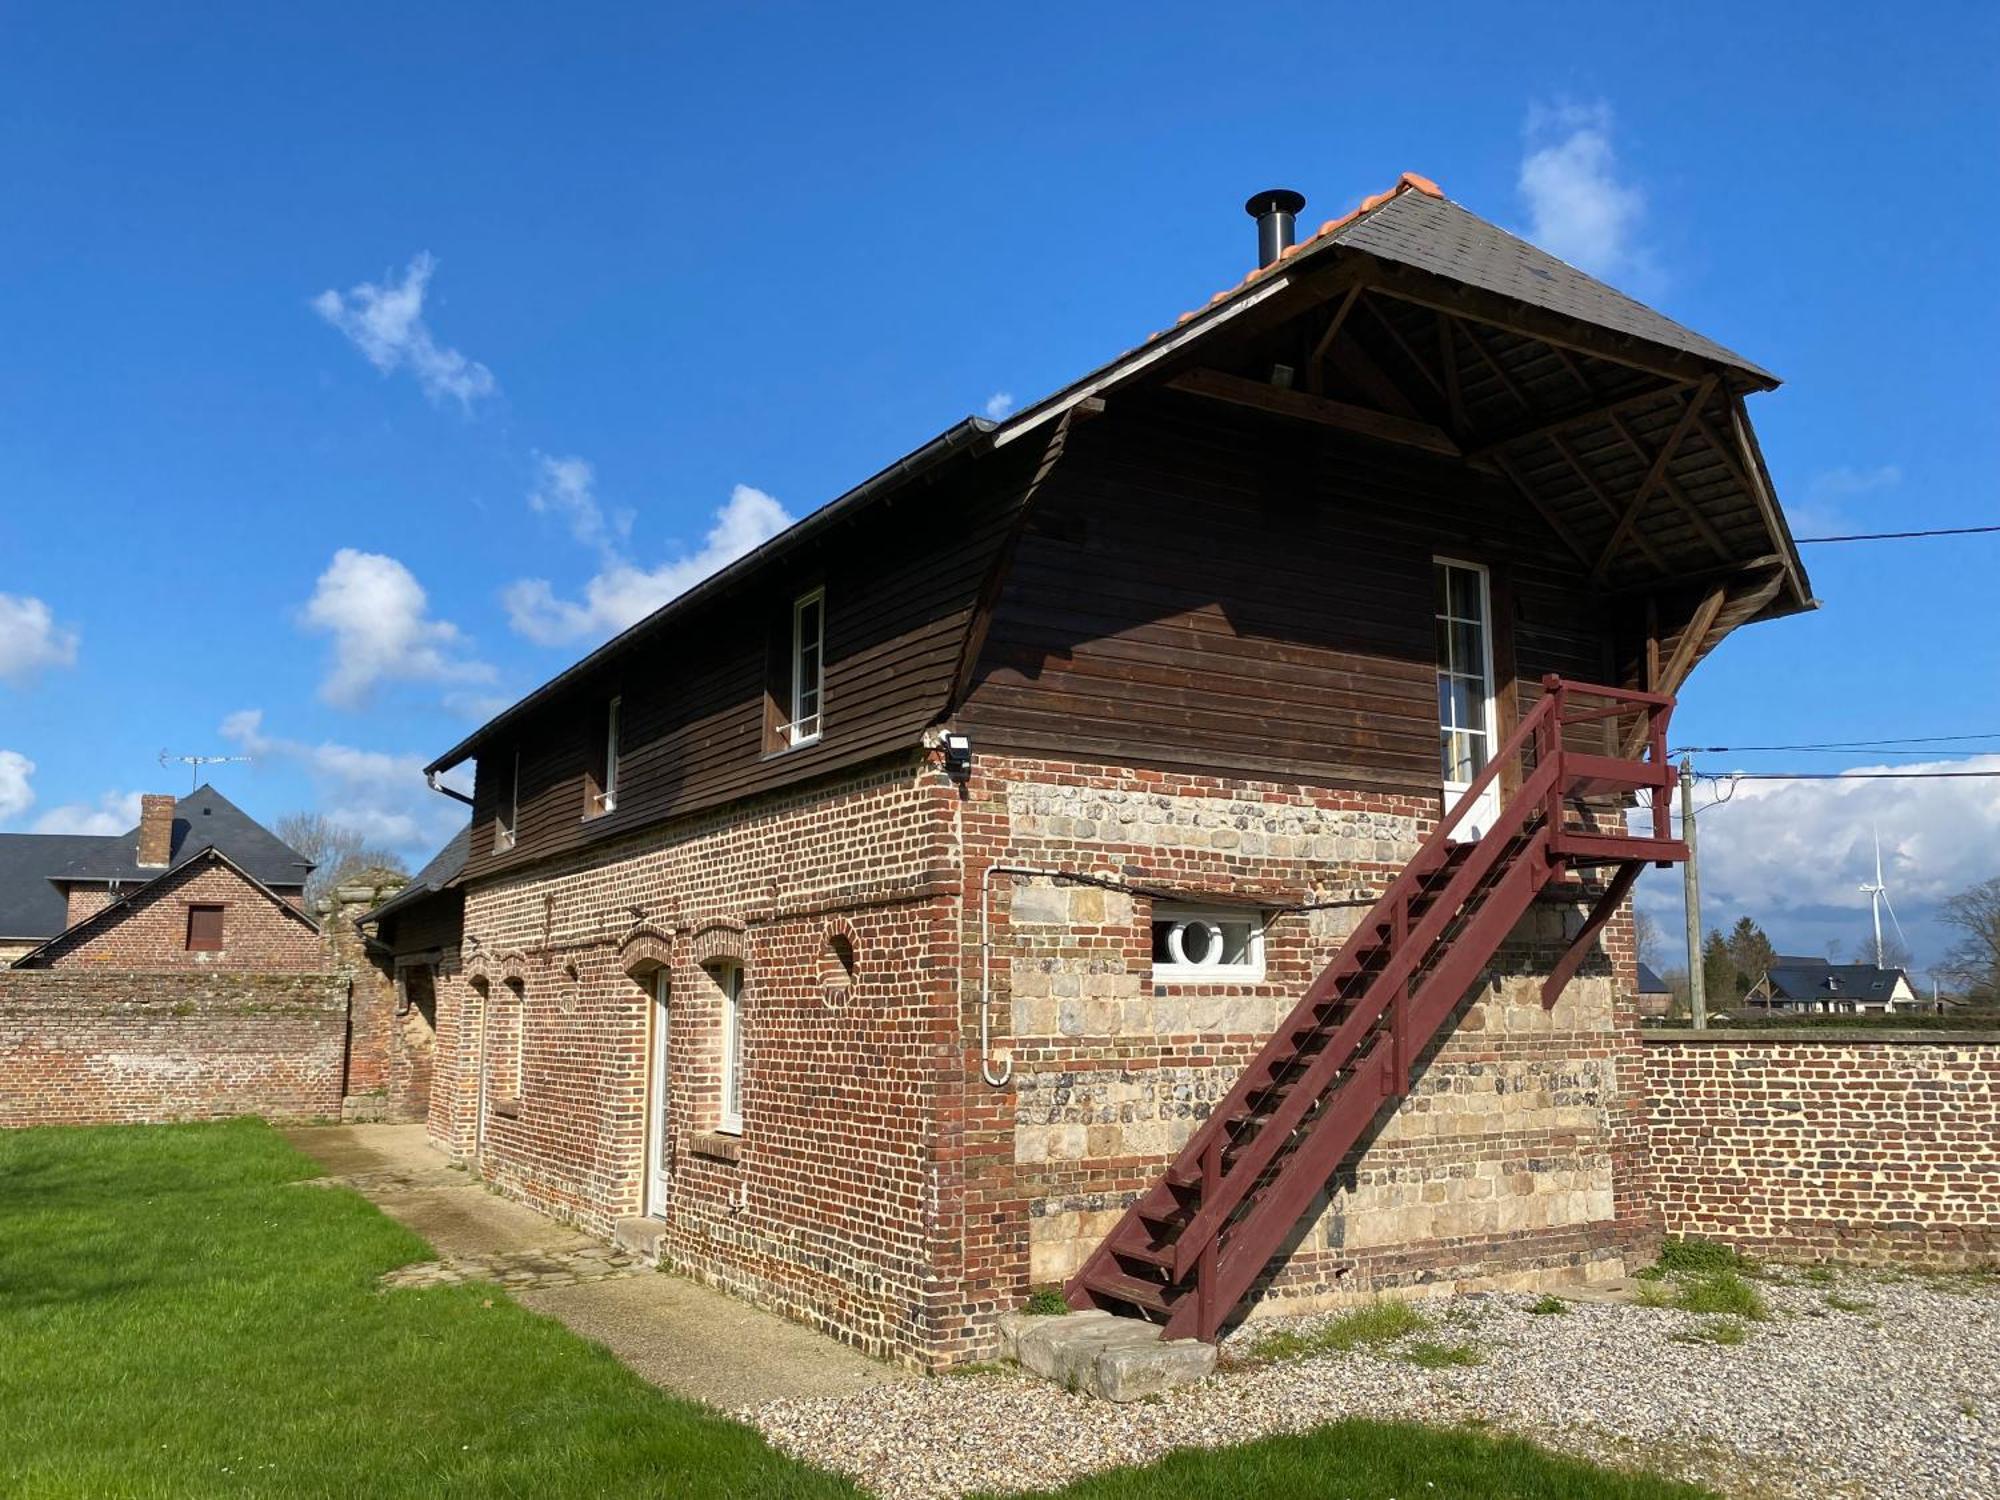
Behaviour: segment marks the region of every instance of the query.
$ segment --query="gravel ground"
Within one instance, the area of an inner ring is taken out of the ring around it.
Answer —
[[[1010,1370],[891,1385],[841,1399],[776,1402],[741,1412],[787,1453],[852,1475],[887,1500],[940,1500],[974,1490],[1052,1489],[1092,1469],[1147,1462],[1203,1433],[1236,1442],[1355,1416],[1485,1424],[1602,1462],[1700,1480],[1738,1497],[2000,1497],[2000,1280],[1876,1278],[1856,1272],[1819,1286],[1794,1275],[1758,1283],[1774,1314],[1734,1347],[1689,1340],[1714,1320],[1669,1309],[1601,1302],[1574,1302],[1566,1315],[1530,1315],[1533,1297],[1495,1294],[1419,1304],[1439,1325],[1421,1339],[1468,1342],[1485,1356],[1480,1365],[1426,1370],[1399,1358],[1397,1346],[1260,1365],[1248,1356],[1253,1343],[1278,1325],[1310,1330],[1316,1320],[1256,1324],[1225,1345],[1225,1370],[1201,1384],[1123,1408],[1078,1396]],[[1828,1297],[1868,1307],[1829,1307]]]

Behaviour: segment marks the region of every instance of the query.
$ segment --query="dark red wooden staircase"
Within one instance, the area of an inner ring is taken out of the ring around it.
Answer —
[[[1670,836],[1669,809],[1674,773],[1664,751],[1671,697],[1548,679],[1543,696],[1352,934],[1158,1182],[1137,1200],[1064,1290],[1072,1308],[1096,1307],[1163,1323],[1166,1337],[1216,1338],[1341,1162],[1387,1105],[1409,1093],[1412,1066],[1449,1019],[1540,892],[1574,872],[1596,867],[1610,870],[1594,908],[1543,986],[1543,1004],[1552,1005],[1646,864],[1685,860],[1686,846]],[[1518,787],[1484,836],[1461,844],[1448,836],[1461,816],[1510,764],[1522,766]],[[1652,791],[1651,836],[1628,834],[1621,815],[1627,799]],[[1601,799],[1593,813],[1581,799]]]

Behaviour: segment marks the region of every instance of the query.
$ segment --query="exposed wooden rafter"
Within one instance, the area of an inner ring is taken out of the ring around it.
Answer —
[[[1621,508],[1618,502],[1603,486],[1581,456],[1560,436],[1551,434],[1547,440],[1615,524],[1621,518]],[[1634,537],[1635,544],[1651,563],[1663,574],[1673,571],[1641,532]],[[1585,559],[1594,565],[1594,559]]]
[[[1172,389],[1328,426],[1454,458],[1463,456],[1452,437],[1434,424],[1307,393],[1284,389],[1214,369],[1194,368],[1166,381]]]
[[[1730,549],[1700,509],[1671,476],[1662,472],[1660,487],[1687,517],[1697,532],[1719,559],[1729,559]],[[1610,416],[1610,424],[1622,442],[1638,456],[1643,463],[1654,463],[1656,456],[1619,415]],[[1698,407],[1693,408],[1696,427],[1706,434],[1706,429]]]
[[[1494,463],[1500,473],[1538,515],[1553,533],[1584,566],[1589,566],[1592,560],[1590,554],[1569,528],[1518,473],[1504,454],[1495,454]]]
[[[1556,415],[1524,422],[1503,433],[1482,439],[1467,448],[1467,457],[1477,459],[1520,441],[1560,432],[1598,418],[1605,418],[1686,390],[1689,383],[1669,381],[1641,390],[1626,393],[1609,401],[1600,398],[1580,404]]]
[[[1718,377],[1712,374],[1703,378],[1694,396],[1684,407],[1666,443],[1659,451],[1641,484],[1631,498],[1623,515],[1607,541],[1592,572],[1593,582],[1600,581],[1665,473],[1667,466],[1690,430],[1695,415],[1713,392]]]
[[[1362,283],[1357,282],[1350,287],[1337,305],[1327,326],[1314,345],[1305,363],[1309,391],[1315,395],[1323,394],[1323,363],[1364,288]]]

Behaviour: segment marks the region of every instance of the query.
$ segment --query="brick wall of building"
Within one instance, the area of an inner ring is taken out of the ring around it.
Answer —
[[[1648,1032],[1644,1046],[1653,1183],[1669,1233],[1715,1237],[1766,1254],[1862,1263],[1909,1259],[1952,1267],[2000,1261],[2000,1035],[1798,1033]]]
[[[991,1354],[994,1316],[1068,1273],[1205,1116],[1375,894],[1398,871],[1438,812],[1435,801],[982,756],[966,789],[914,759],[740,806],[468,889],[462,973],[440,978],[430,1112],[432,1135],[509,1193],[600,1233],[643,1210],[648,1031],[655,971],[667,971],[673,1057],[666,1253],[677,1266],[878,1353],[933,1367]],[[1532,915],[1396,1116],[1344,1174],[1274,1290],[1290,1309],[1419,1281],[1537,1284],[1620,1274],[1629,1249],[1658,1235],[1636,1180],[1644,1139],[1628,921],[1611,928],[1612,964],[1598,957],[1551,1014],[1535,992],[1579,910],[1559,901]],[[1151,891],[1279,908],[1268,931],[1266,979],[1255,985],[1159,986],[1151,974]],[[993,879],[988,1064],[1016,1069],[1006,1088],[980,1078],[980,870],[990,862],[1099,874],[1136,889],[1103,891],[1033,876]],[[744,1131],[718,1133],[722,997],[707,966],[734,958],[744,965]]]
[[[478,1163],[489,1180],[540,1208],[599,1232],[642,1212],[647,1043],[657,970],[668,972],[671,1049],[672,1194],[665,1251],[678,1267],[881,1354],[909,1356],[929,1343],[931,1249],[940,1189],[935,1137],[943,1094],[956,1085],[945,890],[946,783],[911,757],[810,790],[761,798],[467,891],[461,973],[441,977],[430,1120],[438,1143]],[[743,1133],[720,1133],[722,998],[709,966],[733,959],[745,969]],[[837,937],[857,956],[851,980],[834,957]],[[489,1058],[486,1109],[479,1107],[481,1051]]]
[[[0,1126],[153,1122],[257,1114],[276,1119],[337,1118],[340,1108],[347,1011],[345,981],[323,974],[249,975],[222,972],[128,973],[68,967],[0,972]]]
[[[127,908],[46,949],[37,966],[103,968],[127,971],[181,969],[307,973],[325,970],[328,960],[322,937],[314,926],[249,883],[231,867],[213,859],[197,859],[147,887]],[[191,951],[188,946],[188,907],[211,904],[224,906],[223,947],[220,951]]]

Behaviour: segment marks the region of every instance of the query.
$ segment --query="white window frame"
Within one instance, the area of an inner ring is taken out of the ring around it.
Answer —
[[[722,992],[721,1062],[720,1075],[721,1084],[717,1128],[720,1133],[738,1135],[743,1134],[742,1092],[743,1070],[742,995],[745,969],[740,962],[731,960],[717,964],[710,972]]]
[[[613,812],[617,805],[617,792],[621,696],[613,696],[609,701],[607,711],[605,765],[602,787],[592,799],[591,816]]]
[[[520,753],[518,749],[513,752],[512,772],[509,795],[505,815],[501,820],[495,836],[495,852],[506,852],[516,847],[518,822],[520,773]]]
[[[786,748],[799,748],[819,741],[823,731],[825,671],[824,649],[826,617],[825,590],[821,586],[798,596],[793,604],[788,719],[780,732]],[[817,623],[812,643],[814,668],[811,692],[812,709],[807,711],[805,675],[801,665],[806,645],[803,622],[807,609],[817,604]]]
[[[1153,961],[1153,972],[1155,983],[1204,982],[1252,983],[1261,981],[1265,974],[1265,934],[1270,919],[1264,911],[1254,908],[1197,905],[1163,901],[1155,903],[1148,932],[1150,949],[1151,927],[1164,922],[1250,922],[1249,959],[1242,963],[1202,963]],[[1170,936],[1170,952],[1174,945]]]

